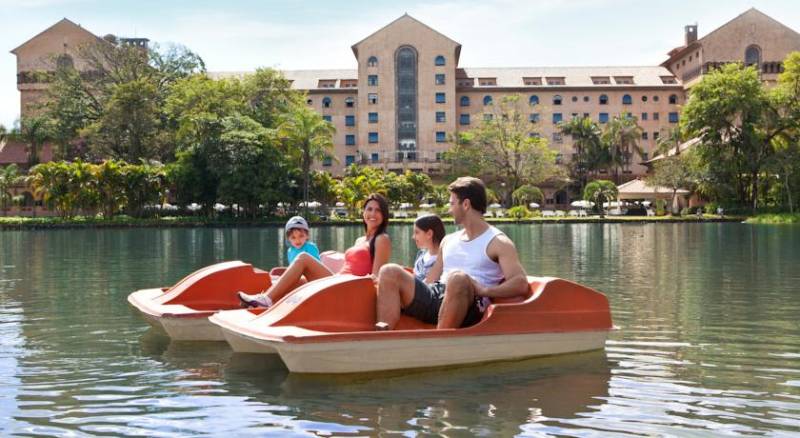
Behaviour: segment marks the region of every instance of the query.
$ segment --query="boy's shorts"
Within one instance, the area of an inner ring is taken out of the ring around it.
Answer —
[[[401,312],[405,315],[413,317],[423,322],[430,324],[437,324],[440,310],[445,295],[446,284],[437,281],[432,284],[427,284],[422,280],[415,278],[415,291],[413,301]],[[467,327],[477,323],[483,318],[483,312],[480,308],[479,303],[479,298],[477,298],[469,307],[461,327]]]

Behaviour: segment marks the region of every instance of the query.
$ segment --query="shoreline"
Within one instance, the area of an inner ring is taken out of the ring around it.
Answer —
[[[174,217],[139,219],[131,218],[106,220],[81,218],[66,220],[54,217],[40,218],[18,217],[0,217],[0,231],[29,230],[109,228],[226,228],[249,227],[283,227],[286,219],[225,220],[201,218]],[[748,216],[730,216],[720,217],[712,214],[699,218],[693,215],[678,217],[667,216],[655,217],[634,216],[604,217],[575,217],[514,219],[510,218],[486,218],[490,224],[610,224],[687,223],[719,223],[748,222]],[[343,226],[362,226],[361,220],[334,220],[332,221],[309,221],[310,225],[316,227]],[[406,219],[390,219],[391,224],[413,224],[415,217]],[[449,218],[443,218],[446,222]]]

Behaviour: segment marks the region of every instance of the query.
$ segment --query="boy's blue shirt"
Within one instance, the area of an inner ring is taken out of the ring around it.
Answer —
[[[298,255],[303,252],[307,253],[312,256],[318,260],[320,260],[320,255],[318,247],[312,242],[308,240],[299,248],[289,245],[287,250],[287,254],[288,264],[291,264]]]

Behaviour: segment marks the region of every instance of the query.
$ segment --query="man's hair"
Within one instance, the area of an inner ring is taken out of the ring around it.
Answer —
[[[468,177],[459,177],[448,186],[448,190],[456,195],[460,202],[468,198],[472,208],[482,213],[486,212],[487,197],[485,184],[478,178],[466,176]]]

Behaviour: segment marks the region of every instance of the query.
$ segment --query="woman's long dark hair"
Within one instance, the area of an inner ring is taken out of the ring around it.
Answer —
[[[374,260],[375,248],[375,239],[381,234],[386,233],[386,229],[389,221],[389,206],[385,197],[377,193],[371,193],[366,199],[363,204],[362,211],[370,201],[375,201],[378,203],[382,216],[382,222],[378,227],[374,235],[370,238],[369,245],[371,260]],[[364,223],[365,235],[368,229],[367,227],[366,220]]]
[[[440,217],[434,214],[430,214],[419,217],[415,220],[415,226],[421,230],[426,232],[432,229],[433,233],[433,240],[438,247],[445,235],[445,227]]]

